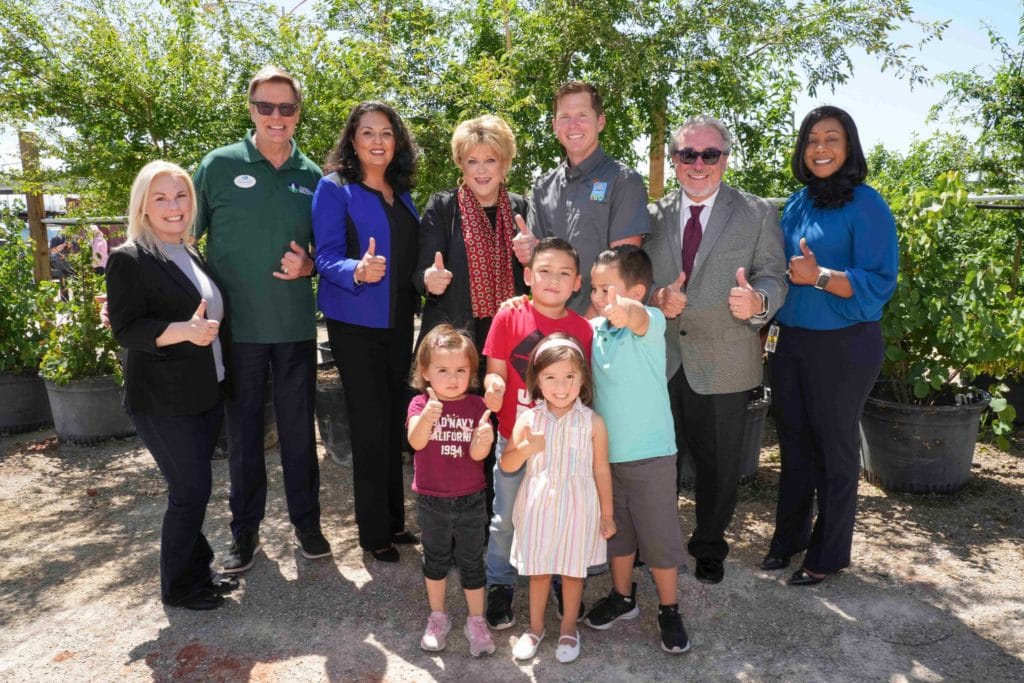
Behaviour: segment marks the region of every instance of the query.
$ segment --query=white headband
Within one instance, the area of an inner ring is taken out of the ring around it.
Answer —
[[[584,356],[583,352],[578,343],[571,339],[557,338],[553,338],[541,342],[534,352],[534,358],[538,357],[541,353],[549,349],[560,347],[567,347],[573,349],[582,356]]]

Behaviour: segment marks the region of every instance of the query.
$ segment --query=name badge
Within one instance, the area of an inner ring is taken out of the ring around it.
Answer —
[[[256,179],[250,175],[244,174],[235,177],[233,182],[238,188],[247,189],[256,185]]]
[[[590,198],[592,201],[603,202],[605,199],[607,191],[608,183],[603,181],[595,181],[592,186]]]
[[[311,190],[292,181],[288,186],[289,191],[300,194],[308,196],[313,196],[314,192]]]

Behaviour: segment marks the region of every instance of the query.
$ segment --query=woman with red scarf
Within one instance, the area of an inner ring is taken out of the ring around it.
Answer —
[[[534,240],[525,230],[526,200],[520,195],[508,192],[504,182],[516,153],[515,137],[507,123],[495,115],[484,115],[461,123],[455,128],[451,143],[453,160],[463,173],[458,188],[438,192],[431,197],[421,218],[419,260],[413,283],[425,297],[418,343],[431,329],[443,322],[467,330],[479,350],[483,348],[492,320],[501,302],[527,291],[523,278],[522,263],[528,263]],[[488,481],[488,515],[493,494],[493,453],[485,465]],[[486,370],[482,354],[479,375],[481,385]]]

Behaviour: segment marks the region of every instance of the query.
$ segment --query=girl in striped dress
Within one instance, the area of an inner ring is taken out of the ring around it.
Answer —
[[[516,472],[524,463],[528,464],[513,510],[514,534],[510,559],[521,575],[530,575],[530,626],[512,649],[515,659],[532,659],[544,635],[544,617],[553,574],[561,574],[564,606],[556,657],[563,664],[575,660],[581,650],[576,626],[586,567],[606,562],[606,540],[615,533],[612,511],[611,477],[607,453],[607,434],[603,420],[586,405],[591,402],[592,390],[589,369],[577,340],[557,332],[545,338],[535,347],[527,371],[526,384],[538,405],[520,414],[500,463],[503,471]]]

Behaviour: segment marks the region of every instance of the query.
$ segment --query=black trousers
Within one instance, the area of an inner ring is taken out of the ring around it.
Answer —
[[[688,551],[694,558],[724,560],[730,550],[724,535],[731,521],[736,505],[742,443],[749,391],[721,394],[699,394],[692,390],[681,366],[669,382],[669,395],[675,426],[677,447],[681,453],[684,442],[694,459],[696,524],[688,543]]]
[[[299,530],[320,528],[319,470],[315,447],[314,420],[316,358],[315,340],[299,342],[268,344],[236,342],[230,345],[233,394],[227,405],[229,452],[231,527],[234,537],[243,529],[257,531],[265,513],[267,483],[264,450],[264,403],[268,371],[273,373],[273,399],[286,498],[291,523]]]
[[[880,324],[875,322],[826,331],[789,327],[781,328],[776,352],[771,354],[774,409],[782,460],[775,529],[769,553],[786,557],[806,549],[803,566],[813,572],[830,573],[849,566],[860,472],[859,422],[863,407],[880,369],[884,350]],[[817,517],[812,522],[815,498],[817,502]]]
[[[402,454],[405,441],[405,420],[411,395],[409,380],[413,328],[411,315],[390,329],[372,329],[327,319],[330,345],[342,379],[349,415],[353,453],[353,489],[355,513],[360,546],[368,551],[390,547],[392,535],[405,530],[404,488]]]
[[[423,495],[418,496],[417,506],[423,551],[423,573],[428,580],[446,580],[453,558],[457,562],[462,589],[471,590],[482,588],[486,585],[484,558],[488,520],[486,515],[485,490],[477,493],[455,498],[445,498]]]
[[[161,598],[165,603],[176,604],[199,592],[212,575],[210,567],[214,554],[202,531],[207,504],[211,493],[211,460],[223,418],[223,406],[219,402],[213,409],[195,415],[159,416],[136,414],[131,416],[138,434],[156,462],[168,486],[167,508],[162,523],[160,558]]]

